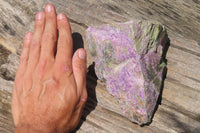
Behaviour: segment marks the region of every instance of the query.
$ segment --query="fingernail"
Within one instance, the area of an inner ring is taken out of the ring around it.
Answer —
[[[84,49],[80,49],[79,52],[79,58],[81,59],[85,59],[86,57],[86,53]]]
[[[59,20],[61,20],[66,18],[64,14],[58,14],[58,16],[57,16]]]
[[[47,5],[46,8],[46,12],[51,12],[53,9],[54,8],[50,5]]]
[[[36,17],[37,20],[41,20],[44,16],[45,15],[41,12],[37,14]]]

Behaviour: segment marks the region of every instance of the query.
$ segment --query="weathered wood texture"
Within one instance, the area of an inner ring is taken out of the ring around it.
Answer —
[[[80,127],[76,132],[92,132],[133,133],[162,133],[166,132],[175,133],[199,133],[200,131],[200,46],[197,44],[200,44],[200,0],[162,0],[164,1],[156,0],[97,0],[50,0],[46,1],[34,0],[0,0],[0,7],[0,66],[4,63],[9,53],[17,53],[17,48],[22,42],[24,34],[28,31],[32,31],[34,26],[34,18],[36,13],[44,8],[46,3],[54,3],[58,13],[63,12],[69,17],[73,32],[77,32],[81,34],[88,53],[88,65],[87,86],[89,97],[85,108]],[[110,95],[108,93],[102,83],[98,82],[94,74],[91,57],[90,57],[87,44],[85,40],[85,31],[88,26],[116,22],[122,22],[133,19],[136,19],[159,21],[167,27],[170,40],[170,46],[167,55],[168,68],[167,75],[164,85],[161,102],[156,112],[152,123],[148,126],[141,127],[129,121],[121,115],[122,111],[118,105],[117,101]],[[12,120],[10,105],[11,91],[13,83],[0,78],[0,132],[5,133],[11,133],[14,128]],[[4,86],[10,86],[7,88]],[[0,76],[5,78],[3,75]]]

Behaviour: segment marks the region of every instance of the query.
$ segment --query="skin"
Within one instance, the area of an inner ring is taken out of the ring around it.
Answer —
[[[20,61],[16,75],[12,99],[12,110],[14,122],[16,128],[15,133],[63,133],[71,131],[76,127],[79,121],[85,104],[87,100],[86,81],[86,51],[83,49],[78,49],[72,57],[73,45],[70,27],[67,17],[63,14],[57,14],[53,5],[47,4],[44,12],[39,12],[36,16],[34,32],[33,33],[29,32],[25,35]],[[59,38],[57,34],[57,29],[59,32]]]

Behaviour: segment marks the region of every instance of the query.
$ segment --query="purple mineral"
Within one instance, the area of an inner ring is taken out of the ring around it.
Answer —
[[[133,122],[135,122],[141,125],[145,124],[150,122],[159,96],[163,78],[163,73],[166,67],[166,65],[163,59],[163,51],[167,44],[168,39],[166,29],[161,25],[157,23],[155,24],[145,21],[131,21],[124,23],[116,23],[114,24],[90,27],[87,30],[87,40],[89,47],[90,52],[95,62],[95,70],[97,77],[101,80],[105,82],[108,91],[112,95],[118,100],[121,107],[124,111],[124,116]]]

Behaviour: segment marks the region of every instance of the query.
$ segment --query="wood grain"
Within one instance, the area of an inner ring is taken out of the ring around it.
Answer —
[[[46,1],[34,0],[0,0],[0,62],[4,63],[9,53],[18,53],[18,48],[21,44],[24,34],[28,31],[33,31],[35,14],[39,11],[43,9],[46,3],[51,3],[55,5],[58,13],[62,12],[68,16],[73,32],[79,33],[82,37],[86,49],[88,54],[88,63],[87,86],[89,97],[81,121],[80,125],[76,132],[79,133],[89,132],[122,133],[195,133],[200,133],[200,45],[200,0],[162,0],[164,1],[156,0],[96,0],[50,0]],[[170,40],[170,46],[166,57],[167,59],[167,75],[164,84],[161,101],[161,105],[159,105],[151,124],[147,126],[141,127],[131,122],[122,116],[122,111],[117,102],[106,90],[105,86],[101,82],[97,81],[93,68],[91,56],[89,55],[88,46],[85,40],[85,31],[88,26],[97,25],[105,23],[120,22],[124,22],[133,19],[137,19],[154,21],[158,21],[165,25],[168,31]],[[1,78],[0,79],[0,132],[5,133],[11,133],[14,129],[10,106],[11,91],[13,83],[13,81],[7,81]],[[9,86],[9,88],[5,88],[5,86]]]

